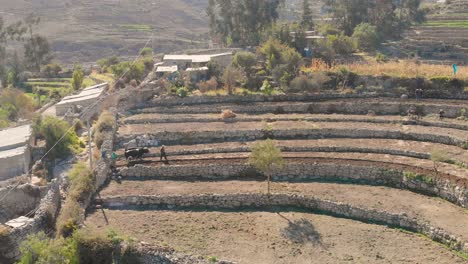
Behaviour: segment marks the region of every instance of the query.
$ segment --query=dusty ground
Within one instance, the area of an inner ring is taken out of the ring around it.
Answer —
[[[95,212],[88,217],[86,224],[93,227],[102,228],[109,227],[150,243],[173,246],[179,251],[207,256],[214,256],[243,263],[296,263],[430,263],[445,264],[466,263],[465,261],[442,246],[433,242],[426,238],[382,226],[367,224],[350,220],[298,212],[185,212],[163,211],[133,211],[105,210]],[[109,220],[109,226],[105,221],[104,214]]]
[[[463,237],[468,241],[468,211],[442,199],[421,195],[408,191],[385,187],[343,184],[323,183],[273,183],[271,191],[281,193],[296,193],[312,195],[324,199],[340,202],[346,202],[359,207],[371,208],[396,213],[405,213],[409,216],[429,222],[450,232]],[[120,183],[113,182],[101,192],[101,197],[143,195],[162,195],[220,194],[244,192],[242,193],[254,193],[265,192],[267,188],[265,181],[234,181],[200,182],[163,181],[154,180],[150,181],[124,181]]]
[[[380,131],[396,131],[418,133],[425,133],[437,135],[453,136],[462,140],[468,140],[468,133],[464,130],[445,128],[411,125],[389,124],[378,124],[359,122],[361,123],[349,122],[335,122],[331,123],[327,122],[288,121],[287,121],[280,121],[271,123],[261,122],[237,122],[233,123],[215,122],[196,122],[178,123],[156,124],[138,124],[124,125],[120,127],[118,132],[120,135],[137,134],[151,133],[167,131],[168,132],[206,131],[218,131],[241,130],[253,130],[272,129],[274,130],[287,129],[357,129],[355,130],[364,129]]]

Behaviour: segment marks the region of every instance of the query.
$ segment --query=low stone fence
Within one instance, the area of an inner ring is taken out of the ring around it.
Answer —
[[[326,152],[349,153],[367,153],[384,154],[402,156],[424,159],[430,159],[431,155],[428,153],[423,153],[419,152],[395,149],[383,148],[356,147],[338,146],[296,146],[278,145],[279,149],[284,152]],[[209,147],[194,149],[166,150],[166,153],[170,156],[199,155],[202,154],[231,153],[251,153],[251,147],[247,145],[242,146],[232,147]],[[161,155],[156,151],[145,154],[145,157],[158,157]]]
[[[302,101],[306,102],[313,101],[318,101],[338,99],[357,99],[376,98],[381,96],[374,94],[350,94],[328,93],[321,93],[319,94],[295,94],[273,95],[272,96],[255,94],[256,95],[244,95],[216,96],[193,96],[181,98],[182,97],[167,96],[163,96],[155,98],[150,102],[146,104],[146,107],[159,106],[195,105],[206,104],[233,103],[235,104],[240,102],[244,103],[267,102],[273,102]]]
[[[197,208],[219,210],[223,210],[227,209],[234,210],[253,208],[267,208],[271,206],[306,209],[335,216],[348,218],[360,221],[376,223],[397,227],[424,234],[434,240],[449,246],[453,249],[460,251],[464,253],[468,253],[468,242],[461,238],[442,229],[406,216],[404,213],[400,214],[391,213],[374,209],[361,208],[349,204],[323,200],[310,196],[295,194],[273,194],[269,195],[265,194],[256,193],[254,194],[216,194],[165,196],[144,196],[112,197],[106,198],[102,201],[105,207],[116,209],[138,207],[136,208],[146,207],[152,209],[192,209]]]
[[[268,138],[275,139],[311,139],[334,138],[369,138],[392,139],[409,140],[429,142],[459,146],[466,144],[466,139],[458,138],[448,135],[441,135],[426,133],[420,133],[408,132],[396,129],[390,130],[364,129],[330,128],[326,129],[318,128],[300,128],[296,129],[276,129],[268,130],[264,129],[244,130],[236,130],[198,131],[176,132],[158,131],[145,135],[149,144],[145,145],[149,147],[157,146],[156,144],[172,145],[187,144],[198,144],[233,141],[251,141],[260,140]],[[133,134],[129,135],[122,135],[118,137],[116,144],[116,148],[123,148],[126,143],[130,141],[142,137],[142,134]]]
[[[380,101],[358,100],[316,102],[320,99],[310,100],[315,102],[306,103],[307,99],[287,100],[278,100],[278,103],[272,104],[262,104],[261,106],[247,103],[252,102],[262,102],[264,101],[249,100],[250,97],[240,97],[235,100],[231,100],[215,97],[209,100],[215,103],[229,103],[232,101],[233,105],[203,105],[189,106],[196,103],[196,98],[189,97],[188,99],[176,98],[167,102],[161,99],[155,103],[153,108],[135,109],[131,112],[138,113],[182,114],[192,114],[215,113],[220,114],[222,110],[228,108],[237,113],[256,114],[274,113],[281,114],[299,113],[308,114],[347,114],[364,115],[369,113],[373,113],[377,115],[407,115],[409,108],[415,108],[416,112],[422,115],[438,115],[440,110],[444,110],[446,117],[451,118],[459,117],[462,113],[462,109],[467,108],[465,104],[455,105],[445,104],[442,100],[440,103],[419,101],[396,100],[390,101]],[[183,100],[193,100],[194,102],[186,102]],[[270,102],[276,102],[274,99]]]
[[[20,216],[25,215],[34,210],[39,204],[41,200],[47,192],[48,188],[44,186],[45,187],[40,187],[28,184],[24,184],[19,186],[15,188],[14,187],[2,188],[0,190],[0,198],[5,197],[0,204],[0,223],[4,223],[12,219],[16,218]]]
[[[381,185],[405,189],[430,195],[438,196],[468,209],[468,180],[462,178],[443,176],[444,175],[434,176],[420,175],[416,173],[412,173],[410,169],[406,171],[368,165],[345,164],[329,163],[290,163],[280,170],[275,170],[271,178],[275,181],[301,182],[306,181],[340,181],[361,183],[375,185]],[[261,174],[249,165],[241,163],[232,163],[228,164],[207,164],[177,165],[150,167],[139,165],[121,168],[120,173],[125,178],[141,179],[148,178],[176,180],[201,179],[216,180],[239,178],[257,177]]]
[[[49,230],[53,228],[55,224],[55,220],[58,214],[61,204],[61,199],[59,185],[57,182],[51,182],[49,190],[45,196],[41,201],[39,207],[35,213],[32,221],[18,228],[8,229],[7,233],[0,235],[0,263],[14,263],[20,255],[19,248],[20,243],[26,239],[28,235],[36,233],[40,231]]]
[[[388,119],[379,119],[379,117],[363,116],[359,117],[349,116],[339,118],[331,116],[323,117],[310,117],[306,116],[302,118],[285,116],[277,116],[264,118],[253,115],[248,116],[243,116],[237,117],[229,122],[261,122],[296,121],[319,122],[356,122],[380,124],[392,124],[413,125],[430,126],[435,127],[450,128],[464,130],[468,130],[468,125],[452,123],[427,121]],[[131,118],[124,120],[125,124],[170,123],[208,122],[224,122],[225,120],[220,117],[217,118],[213,117],[196,117],[190,116],[184,117],[178,116],[174,117],[172,116],[160,117],[157,116],[153,117],[149,117],[134,119]]]

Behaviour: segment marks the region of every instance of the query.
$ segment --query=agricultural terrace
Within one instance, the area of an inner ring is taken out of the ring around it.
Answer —
[[[379,98],[345,99],[290,99],[286,96],[260,100],[247,96],[234,103],[224,97],[195,100],[191,97],[154,99],[143,108],[133,109],[120,118],[115,150],[119,157],[116,163],[120,179],[115,178],[100,191],[100,197],[94,203],[104,209],[91,211],[85,225],[95,228],[110,227],[152,244],[172,247],[185,253],[205,256],[212,260],[225,259],[240,263],[310,263],[311,258],[316,263],[386,263],[390,260],[396,263],[465,263],[468,251],[468,123],[465,116],[466,102],[461,100],[423,100]],[[281,152],[285,165],[272,171],[271,194],[267,194],[266,175],[250,165],[249,158],[256,143],[270,138]],[[150,148],[142,160],[124,160],[124,149],[130,144]],[[160,161],[159,149],[164,144],[169,162]],[[411,107],[419,109],[420,119],[406,115]],[[236,117],[221,116],[221,111],[231,109]],[[438,116],[440,108],[447,113],[442,120]]]

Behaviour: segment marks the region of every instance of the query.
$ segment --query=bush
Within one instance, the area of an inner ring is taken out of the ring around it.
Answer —
[[[10,121],[15,121],[21,118],[27,119],[32,117],[35,107],[35,103],[33,99],[25,94],[21,91],[17,89],[11,88],[1,90],[0,95],[0,119],[4,120],[7,124]]]
[[[262,86],[261,85],[260,91],[265,94],[267,95],[271,95],[273,92],[273,88],[270,83],[267,79],[265,79]]]
[[[69,174],[70,185],[69,186],[68,196],[57,220],[57,230],[60,235],[64,237],[68,237],[76,230],[81,219],[81,210],[80,202],[83,202],[90,194],[94,192],[94,178],[91,170],[85,163],[81,162],[74,165]]]
[[[145,65],[144,61],[140,60],[132,64],[131,62],[122,62],[117,64],[110,67],[111,72],[117,77],[120,78],[123,76],[124,82],[127,83],[132,80],[134,79],[138,81],[141,81],[145,72]]]
[[[354,32],[352,36],[356,43],[358,49],[362,50],[363,51],[373,51],[377,48],[379,41],[379,37],[377,32],[376,27],[368,23],[361,23],[355,27]]]
[[[101,59],[97,61],[97,64],[101,67],[102,71],[106,72],[107,71],[110,69],[108,68],[119,63],[119,59],[115,56],[113,56],[113,57]]]
[[[18,264],[46,263],[69,264],[78,264],[79,262],[77,251],[77,245],[75,239],[51,239],[43,232],[39,232],[39,233],[28,236],[27,240],[23,241],[20,246],[21,258]]]
[[[114,115],[110,112],[108,111],[104,111],[100,116],[96,122],[94,126],[94,130],[93,134],[94,137],[94,141],[98,149],[100,149],[102,145],[104,140],[104,136],[103,132],[106,131],[113,129],[114,125],[116,124],[116,120]]]
[[[314,80],[310,79],[305,75],[301,75],[292,80],[290,85],[288,89],[288,91],[293,92],[309,92],[316,91],[318,87],[317,83]]]
[[[343,34],[339,35],[329,35],[327,38],[327,45],[335,51],[335,53],[344,55],[347,54],[354,52],[354,45],[353,41],[350,37],[346,36]]]
[[[236,115],[232,110],[228,109],[222,111],[221,117],[223,120],[227,119],[231,119],[236,117]]]
[[[212,76],[208,81],[200,81],[198,84],[198,89],[203,93],[210,91],[215,90],[218,88],[218,83],[216,77]]]
[[[82,88],[83,83],[84,79],[84,72],[80,65],[75,65],[72,77],[71,84],[71,85],[74,90],[78,90]]]
[[[176,92],[177,96],[181,97],[183,98],[187,96],[189,92],[187,88],[185,87],[182,87],[178,88]]]
[[[69,130],[68,124],[66,121],[50,116],[46,116],[43,120],[39,120],[40,124],[36,124],[39,126],[39,134],[45,138],[46,142],[46,148],[48,152],[48,158],[53,161],[58,158],[64,158],[71,153],[75,149],[78,147],[79,140],[74,130]]]
[[[49,78],[51,78],[58,77],[59,73],[63,70],[62,69],[60,65],[55,63],[51,63],[44,66],[41,71],[43,73]]]

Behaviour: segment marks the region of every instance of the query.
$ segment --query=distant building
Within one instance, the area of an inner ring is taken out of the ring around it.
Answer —
[[[83,89],[79,94],[68,96],[63,98],[60,102],[56,104],[56,115],[61,116],[65,115],[70,109],[74,109],[78,106],[87,107],[91,105],[102,96],[108,85],[108,83],[103,83]]]
[[[177,55],[165,55],[163,58],[163,66],[172,66],[176,65],[179,71],[184,71],[190,68],[197,68],[206,67],[210,61],[218,63],[221,67],[226,67],[231,64],[233,54],[231,52],[212,54],[205,54],[189,55],[185,54]]]
[[[31,161],[31,157],[32,133],[31,125],[26,125],[0,130],[0,181],[2,181],[25,174],[29,171]]]

